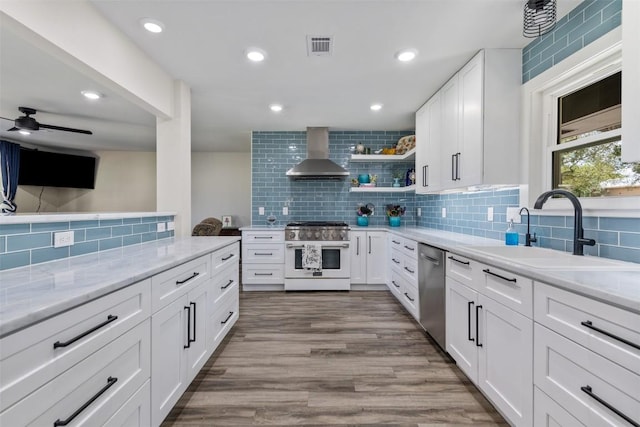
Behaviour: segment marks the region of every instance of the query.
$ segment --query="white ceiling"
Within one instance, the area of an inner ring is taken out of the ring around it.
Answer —
[[[251,130],[303,130],[308,126],[327,126],[334,130],[412,130],[414,112],[456,71],[481,48],[522,48],[532,40],[522,37],[523,0],[342,0],[217,1],[211,0],[90,0],[103,15],[130,38],[171,75],[186,82],[192,90],[192,148],[197,151],[249,151]],[[62,63],[3,28],[0,33],[0,116],[13,118],[19,116],[18,105],[39,109],[35,119],[43,123],[90,129],[95,133],[89,137],[54,131],[28,137],[56,146],[91,149],[155,150],[155,118],[88,79],[72,67]],[[329,57],[308,57],[306,47],[306,35],[331,35],[335,41],[333,55]],[[157,36],[141,29],[138,21],[146,16],[164,22],[165,31]],[[248,47],[258,47],[267,52],[267,59],[258,65],[245,59],[244,52]],[[78,96],[81,89],[96,88],[107,95],[102,101],[89,103]],[[420,53],[412,63],[398,63],[393,55],[402,48],[414,48]],[[558,0],[558,16],[563,16],[581,0]],[[0,137],[18,139],[15,132],[5,132],[13,123],[2,119]],[[276,115],[267,108],[272,103],[281,103],[285,109]],[[369,105],[375,101],[385,105],[380,112],[369,111]]]

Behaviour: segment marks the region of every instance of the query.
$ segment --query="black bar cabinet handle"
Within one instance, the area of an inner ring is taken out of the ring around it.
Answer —
[[[412,302],[416,301],[414,300],[416,299],[412,299],[406,292],[404,294],[407,298],[408,299]]]
[[[271,276],[274,274],[272,273],[254,273],[254,276]]]
[[[259,256],[272,256],[273,254],[272,252],[266,253],[261,253],[255,252],[254,255]]]
[[[369,254],[373,253],[371,251],[371,239],[372,239],[370,235],[369,238],[369,245],[368,252]]]
[[[194,272],[191,276],[185,279],[180,281],[176,281],[176,285],[181,285],[197,277],[201,273],[197,272]]]
[[[220,324],[226,324],[232,316],[233,316],[234,312],[229,312],[229,314],[225,320],[220,322],[222,323]]]
[[[392,240],[392,243],[396,244],[400,244],[402,242],[398,241]]]
[[[233,282],[234,284],[234,280],[232,279],[230,279],[226,285],[221,287],[221,289],[225,289],[229,287]]]
[[[112,315],[108,315],[107,320],[67,341],[63,342],[57,341],[52,345],[54,349],[61,347],[66,347],[81,339],[90,334],[112,322],[118,319],[118,316]]]
[[[416,250],[414,249],[416,248],[412,247],[406,245],[404,246],[407,250],[414,251]]]
[[[359,256],[360,241],[360,237],[358,235],[356,238],[357,242],[356,251],[356,255]]]
[[[400,288],[400,286],[396,284],[396,282],[392,280],[392,284],[397,288]]]
[[[230,254],[230,255],[226,257],[222,257],[221,260],[224,261],[228,260],[235,256],[235,254]]]
[[[190,338],[191,322],[191,307],[189,306],[183,306],[184,310],[187,310],[187,344],[182,347],[185,349],[190,348],[190,344],[191,342]]]
[[[468,304],[468,340],[473,342],[476,339],[471,336],[471,307],[475,304],[474,301],[469,301]]]
[[[415,273],[416,272],[406,267],[404,267],[405,270],[412,274],[413,274]]]
[[[115,377],[108,377],[107,384],[85,403],[65,420],[56,420],[53,425],[55,427],[61,426],[65,426],[72,422],[75,417],[76,417],[103,394],[112,386],[119,380]]]
[[[461,153],[459,152],[455,154],[456,160],[456,180],[461,180],[460,175],[460,157]]]
[[[483,269],[483,273],[484,271],[485,273],[499,278],[506,281],[516,283],[518,279],[514,278],[508,278],[499,274],[492,272],[488,269]]]
[[[468,261],[463,261],[459,260],[452,256],[450,256],[447,258],[458,263],[465,265],[469,265],[471,263]]]
[[[632,347],[640,350],[640,345],[634,343],[621,337],[616,336],[616,335],[604,330],[594,326],[591,321],[584,321],[580,324],[605,335],[623,343]]]
[[[191,342],[195,342],[196,340],[197,319],[196,308],[196,302],[190,302],[190,305],[193,306],[193,338],[192,340],[189,336],[189,341]]]
[[[428,181],[428,165],[424,165],[426,166],[423,166],[423,187],[427,187],[429,186]]]
[[[634,421],[629,417],[620,411],[598,396],[594,393],[591,386],[588,385],[580,387],[582,391],[607,408],[626,421],[630,424],[635,427],[640,427],[640,425]]]
[[[254,239],[271,239],[274,237],[272,236],[255,236]]]
[[[477,347],[481,347],[484,346],[480,343],[479,334],[479,309],[483,308],[482,307],[482,305],[478,305],[475,309],[476,313],[476,338],[476,345]]]
[[[392,258],[392,261],[397,264],[400,264],[400,261],[395,259],[396,258]]]
[[[454,182],[456,180],[455,171],[455,154],[452,154],[451,157],[451,178]]]

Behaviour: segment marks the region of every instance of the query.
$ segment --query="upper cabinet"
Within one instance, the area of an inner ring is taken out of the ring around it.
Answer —
[[[623,52],[622,75],[622,161],[627,162],[640,162],[640,121],[637,119],[640,115],[640,78],[640,49],[635,41],[640,40],[640,2],[633,0],[623,0],[622,17],[624,25],[622,25]]]
[[[416,192],[427,193],[479,185],[515,184],[519,183],[519,135],[521,68],[521,52],[517,49],[486,49],[478,53],[435,94],[416,114],[416,169],[418,186]]]

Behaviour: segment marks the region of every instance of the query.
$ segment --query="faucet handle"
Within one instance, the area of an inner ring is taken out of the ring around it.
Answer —
[[[596,243],[597,242],[593,239],[579,238],[578,241],[580,244],[590,246],[594,246]]]
[[[532,238],[531,236],[529,240],[531,242],[529,243],[533,243],[537,242],[537,236],[535,232],[534,231]]]

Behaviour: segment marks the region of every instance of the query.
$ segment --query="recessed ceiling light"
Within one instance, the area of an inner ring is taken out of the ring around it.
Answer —
[[[96,100],[102,98],[102,95],[99,93],[95,91],[87,90],[85,90],[81,92],[84,97],[91,100]]]
[[[152,33],[161,33],[164,29],[164,24],[160,21],[148,18],[144,18],[140,21],[144,29]]]
[[[266,56],[265,52],[260,49],[254,48],[252,48],[246,51],[246,55],[248,59],[254,62],[260,62],[264,60]]]
[[[26,130],[19,130],[18,132],[23,135],[29,135],[32,133]]]
[[[376,104],[378,103],[370,105],[370,109],[373,111],[378,111],[382,109],[382,104]]]
[[[414,60],[417,55],[417,51],[414,49],[406,49],[398,52],[395,54],[396,59],[402,62],[408,62]]]
[[[274,112],[279,112],[283,110],[283,109],[282,105],[277,104],[273,104],[268,107]]]

